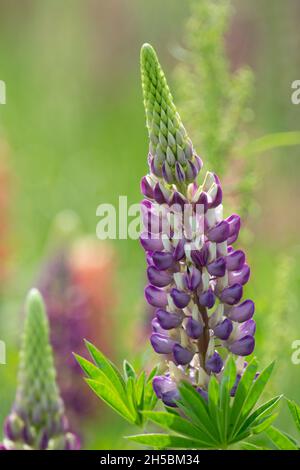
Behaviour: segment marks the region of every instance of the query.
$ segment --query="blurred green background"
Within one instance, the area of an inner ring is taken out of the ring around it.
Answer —
[[[103,202],[117,204],[119,195],[127,195],[129,204],[140,201],[139,180],[146,171],[147,142],[139,72],[139,50],[142,42],[151,42],[156,48],[171,83],[177,60],[174,50],[180,46],[186,21],[189,16],[189,1],[173,0],[147,2],[143,0],[0,0],[0,79],[5,81],[7,90],[7,104],[0,107],[0,147],[8,174],[0,192],[7,191],[8,213],[1,218],[8,234],[3,243],[7,244],[9,273],[3,280],[1,288],[0,337],[7,344],[7,365],[0,365],[0,423],[7,414],[14,398],[22,303],[28,289],[32,284],[44,257],[54,217],[63,209],[72,209],[80,216],[83,232],[92,234],[96,239],[96,207]],[[247,242],[252,275],[248,290],[256,302],[257,340],[257,355],[262,364],[274,358],[278,359],[272,389],[300,402],[300,367],[291,363],[292,342],[300,337],[300,257],[299,232],[300,224],[299,155],[300,147],[290,147],[257,156],[256,170],[260,177],[253,196],[257,202],[255,214],[246,222],[252,236]],[[240,0],[234,2],[235,13],[225,42],[232,68],[247,63],[253,68],[255,79],[255,92],[252,105],[256,115],[248,134],[258,136],[273,132],[299,130],[300,107],[291,103],[291,83],[300,77],[299,35],[300,5],[297,0]],[[116,252],[116,272],[115,287],[117,302],[114,311],[114,327],[105,333],[117,360],[126,357],[132,360],[143,347],[134,344],[139,335],[137,331],[147,321],[143,302],[144,256],[137,240],[117,240],[112,242]],[[122,448],[129,445],[122,440],[127,425],[102,406],[96,419],[83,422],[81,431],[84,435],[86,448]],[[278,422],[286,431],[293,431],[284,406]]]

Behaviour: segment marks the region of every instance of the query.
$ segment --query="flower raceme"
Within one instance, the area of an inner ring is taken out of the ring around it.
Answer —
[[[252,353],[255,345],[254,302],[249,299],[243,300],[243,287],[249,279],[250,271],[243,251],[234,248],[240,229],[240,216],[234,214],[224,219],[223,214],[221,183],[217,175],[208,171],[201,183],[197,183],[197,178],[202,168],[202,160],[196,153],[177,112],[170,91],[154,50],[150,45],[144,44],[141,53],[141,74],[147,125],[150,143],[148,156],[149,172],[141,181],[141,190],[145,198],[141,203],[143,230],[140,240],[146,254],[149,285],[145,288],[145,296],[149,304],[157,308],[152,325],[151,343],[155,351],[167,359],[167,370],[163,376],[155,376],[153,386],[157,395],[166,405],[173,406],[179,397],[177,385],[180,380],[188,380],[203,396],[207,396],[208,385],[212,374],[220,380],[227,356],[231,353],[236,357],[237,371],[236,383],[231,392],[233,396],[246,364],[244,357]]]
[[[19,367],[18,386],[15,401],[11,412],[4,423],[4,440],[0,446],[0,450],[76,450],[80,447],[78,437],[70,431],[67,419],[65,415],[63,403],[56,384],[52,352],[49,342],[49,336],[48,321],[41,296],[36,289],[32,289],[27,298],[25,327]]]

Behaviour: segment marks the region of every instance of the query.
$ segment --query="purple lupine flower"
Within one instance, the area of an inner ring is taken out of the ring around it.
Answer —
[[[141,189],[145,198],[142,203],[143,233],[141,237],[141,243],[146,253],[148,268],[147,273],[150,284],[146,287],[145,294],[148,303],[157,308],[156,317],[152,324],[151,344],[158,354],[167,355],[169,368],[165,376],[155,377],[153,384],[156,394],[167,406],[174,406],[174,400],[178,399],[177,382],[184,379],[192,383],[202,396],[207,396],[207,389],[211,375],[221,377],[224,364],[229,353],[236,355],[236,361],[239,366],[236,385],[243,372],[240,363],[244,356],[251,354],[254,348],[255,323],[252,319],[254,308],[253,300],[242,300],[244,285],[249,281],[250,271],[243,251],[232,247],[238,237],[241,223],[239,215],[234,214],[224,219],[223,214],[221,183],[217,175],[208,171],[198,184],[197,178],[202,167],[202,161],[195,151],[177,112],[163,72],[153,48],[146,44],[141,50],[141,70],[145,109],[150,144],[148,158],[149,174],[142,178]]]

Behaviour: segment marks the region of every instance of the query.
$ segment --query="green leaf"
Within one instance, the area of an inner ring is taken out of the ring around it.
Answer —
[[[103,374],[101,381],[90,379],[85,379],[88,384],[95,393],[99,397],[108,405],[112,408],[123,417],[127,420],[132,423],[135,421],[134,418],[127,407],[113,387],[112,388],[111,383],[107,377]]]
[[[277,428],[276,428],[272,426],[266,431],[266,433],[270,439],[277,448],[281,450],[298,450],[298,447],[289,436],[284,433]]]
[[[165,448],[174,449],[199,449],[204,448],[200,441],[188,439],[178,436],[169,435],[165,434],[157,434],[154,433],[150,434],[146,434],[127,436],[126,438],[138,443],[144,445],[158,449],[167,449]]]
[[[291,400],[287,400],[287,403],[291,414],[298,430],[299,430],[300,433],[300,408],[295,402]]]
[[[228,440],[228,444],[231,445],[235,443],[238,443],[251,436],[251,432],[250,429],[248,429],[242,433],[234,434],[234,437],[230,437]]]
[[[178,406],[193,423],[205,432],[217,443],[219,438],[218,434],[218,430],[216,426],[212,422],[211,418],[208,411],[208,406],[205,400],[189,383],[185,382],[181,382],[179,385],[179,389],[181,398],[179,402],[178,401]]]
[[[180,414],[178,408],[176,410],[174,407],[170,407],[165,405],[166,412],[172,414],[176,416],[180,416]]]
[[[278,413],[275,413],[275,414],[268,416],[264,417],[259,424],[255,425],[256,426],[251,426],[251,430],[254,434],[258,434],[261,433],[269,428],[273,422],[274,422],[278,415]]]
[[[129,377],[132,377],[134,380],[136,377],[136,373],[132,365],[126,360],[125,359],[123,363],[123,367],[125,378],[127,381]]]
[[[222,378],[220,385],[220,408],[222,411],[221,415],[222,419],[223,437],[225,438],[227,434],[228,421],[230,416],[230,402],[231,398],[230,394],[231,390],[235,383],[236,379],[236,365],[234,360],[231,355],[226,363]]]
[[[158,400],[156,395],[154,392],[152,384],[152,381],[147,380],[147,383],[144,389],[144,409],[150,410],[154,408]]]
[[[234,420],[231,421],[232,429],[230,436],[230,439],[234,437],[235,433],[239,432],[245,420],[259,399],[269,379],[275,363],[272,363],[260,373],[260,375],[254,381],[256,367],[253,367],[251,371],[247,374],[245,382],[243,381],[250,365],[247,368],[239,384],[233,406],[232,415],[232,419],[234,416]],[[235,408],[236,399],[238,399],[236,407]],[[242,391],[238,393],[240,389]]]
[[[128,361],[124,361],[124,369],[126,378],[126,382],[115,365],[100,351],[89,342],[85,341],[88,350],[95,364],[92,363],[78,355],[75,356],[82,369],[87,374],[88,378],[87,382],[97,395],[111,407],[125,418],[129,422],[139,425],[143,425],[143,417],[140,411],[144,410],[152,410],[157,402],[157,398],[153,390],[152,381],[146,375],[144,371],[138,376],[131,365]],[[156,373],[157,367],[151,371],[152,376]]]
[[[239,422],[238,421],[238,426],[240,426],[242,422],[248,415],[251,411],[259,399],[270,377],[274,367],[274,362],[273,362],[261,372],[259,376],[255,380],[250,388],[245,401],[244,404]]]
[[[126,395],[125,397],[123,389],[122,391],[122,395],[119,394],[119,390],[116,389],[114,385],[111,381],[109,377],[100,369],[96,366],[85,359],[77,355],[75,355],[76,358],[83,370],[93,382],[99,383],[98,392],[100,389],[99,387],[103,387],[102,395],[98,394],[103,400],[120,413],[128,418],[128,409],[125,403],[131,403],[130,400],[126,400]],[[106,393],[106,389],[110,389],[111,393],[111,397],[108,397]],[[133,407],[131,410],[133,416],[135,414],[135,410]],[[89,381],[87,378],[86,382],[91,386]],[[94,390],[94,387],[91,388]]]
[[[135,386],[135,390],[137,405],[140,410],[143,410],[144,406],[144,400],[145,384],[145,380],[146,376],[144,370],[139,376],[136,381]]]
[[[85,341],[86,346],[89,352],[95,363],[108,378],[115,388],[124,399],[125,397],[125,383],[123,378],[118,370],[114,364],[101,352],[92,344],[87,341]]]
[[[282,397],[282,394],[271,399],[256,409],[246,420],[240,430],[240,432],[244,432],[247,428],[260,419],[261,419],[267,415],[269,415],[278,405]]]
[[[208,389],[208,404],[209,414],[217,432],[218,429],[218,434],[219,440],[224,441],[224,434],[221,421],[221,411],[222,411],[219,407],[220,391],[218,382],[215,376],[211,376]]]
[[[300,132],[296,131],[292,131],[288,132],[283,132],[268,134],[253,141],[248,145],[242,149],[242,153],[246,155],[256,154],[264,152],[273,149],[285,147],[289,146],[300,145]]]
[[[252,443],[248,442],[242,442],[240,445],[241,449],[246,450],[268,450],[264,447],[261,447]]]
[[[214,446],[214,442],[212,442],[206,434],[202,432],[199,428],[195,426],[189,421],[173,414],[166,412],[144,412],[143,415],[156,424],[160,426],[165,429],[181,434],[192,439],[200,440],[204,444],[208,446]]]
[[[152,384],[152,379],[156,376],[160,366],[159,365],[159,364],[155,366],[151,371],[147,379],[147,382],[151,382]]]
[[[89,378],[96,379],[100,378],[103,374],[99,369],[99,368],[84,358],[76,354],[73,354],[76,360],[82,369],[83,371]]]
[[[127,400],[126,402],[129,410],[134,418],[133,419],[136,424],[141,424],[141,417],[138,412],[137,408],[137,404],[135,390],[135,386],[134,379],[133,377],[129,377],[126,384],[126,388]]]
[[[250,388],[253,382],[258,367],[256,359],[252,359],[249,363],[245,370],[243,375],[238,385],[234,399],[230,417],[230,424],[232,428],[231,435],[232,436],[238,421],[243,409],[243,406]]]

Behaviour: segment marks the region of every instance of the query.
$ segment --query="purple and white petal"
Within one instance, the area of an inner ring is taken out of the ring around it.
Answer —
[[[246,356],[250,355],[253,351],[255,346],[255,340],[253,336],[249,335],[248,335],[234,342],[228,346],[229,351],[233,353],[234,354],[241,356]]]
[[[171,272],[165,271],[160,270],[153,266],[151,266],[147,268],[147,274],[149,282],[153,285],[157,287],[164,287],[168,285],[172,282],[173,278],[173,276]]]
[[[248,264],[244,264],[242,268],[240,270],[236,271],[229,271],[228,276],[228,280],[230,285],[237,283],[243,285],[247,283],[250,277],[250,268]]]
[[[224,219],[208,231],[207,236],[208,240],[209,240],[216,243],[221,243],[225,241],[229,236],[230,231],[229,229],[229,225]]]
[[[175,344],[173,348],[173,356],[176,363],[180,365],[185,365],[191,362],[192,359],[195,353],[183,347],[179,344]]]
[[[214,333],[219,339],[223,340],[227,340],[229,337],[233,329],[233,325],[231,321],[227,318],[220,323],[214,327]]]
[[[140,242],[143,247],[145,251],[159,251],[163,249],[163,245],[161,237],[159,234],[153,234],[145,232],[143,232],[140,236]]]
[[[249,299],[244,301],[238,305],[234,306],[228,311],[227,316],[232,320],[240,323],[248,320],[252,318],[253,315],[255,310],[255,306],[253,301]]]
[[[168,304],[167,292],[161,289],[151,285],[148,285],[145,289],[145,297],[148,303],[153,306],[156,307],[164,307]]]
[[[190,301],[190,295],[185,292],[178,290],[180,289],[173,288],[171,292],[171,296],[176,307],[181,308],[181,309],[186,307]]]
[[[215,300],[215,296],[212,290],[213,289],[208,289],[208,290],[199,294],[198,297],[200,305],[205,306],[203,307],[211,308],[214,306]]]
[[[155,251],[152,255],[153,262],[156,268],[160,270],[165,270],[171,268],[173,264],[173,257],[171,253],[162,251]]]
[[[237,250],[233,251],[233,250],[227,255],[226,260],[226,266],[227,270],[231,271],[240,270],[243,266],[245,263],[245,253],[241,250]]]
[[[217,373],[221,372],[223,365],[223,361],[221,357],[217,351],[215,351],[205,362],[205,367],[208,372],[214,373],[218,374]]]
[[[153,333],[150,338],[150,341],[152,346],[156,353],[161,354],[167,354],[172,353],[174,345],[176,344],[175,341],[168,337],[157,333]]]
[[[230,286],[225,288],[221,293],[219,297],[220,297],[221,302],[231,305],[234,305],[238,303],[241,299],[243,294],[243,289],[241,285],[239,284],[234,284]]]
[[[185,329],[188,336],[193,339],[197,339],[202,335],[203,331],[203,324],[196,320],[191,317],[189,317],[186,323]]]
[[[213,276],[219,277],[223,277],[225,275],[226,269],[226,263],[224,258],[222,256],[211,263],[208,264],[207,267],[208,272]]]
[[[156,316],[158,321],[160,325],[163,329],[167,330],[179,327],[181,325],[183,318],[183,314],[181,313],[172,313],[162,309],[158,309],[156,312]]]

